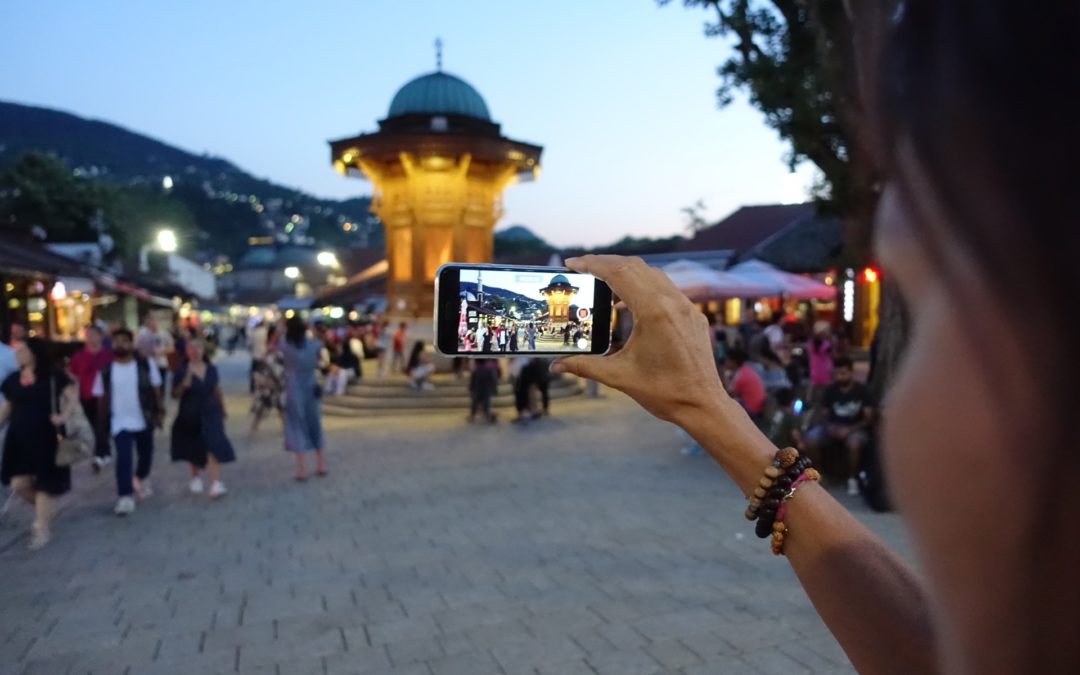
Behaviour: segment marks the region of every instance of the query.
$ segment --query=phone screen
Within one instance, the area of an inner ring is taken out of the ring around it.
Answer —
[[[602,353],[607,351],[611,316],[611,296],[608,287],[591,275],[574,273],[566,270],[533,268],[456,267],[440,279],[440,299],[439,342],[441,351],[452,345],[454,354],[505,356],[524,354]],[[452,305],[456,311],[446,316]]]

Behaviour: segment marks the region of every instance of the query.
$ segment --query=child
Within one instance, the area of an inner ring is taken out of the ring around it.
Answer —
[[[776,392],[777,409],[770,418],[767,425],[767,431],[770,441],[778,448],[792,447],[800,448],[802,443],[798,419],[793,409],[794,393],[791,388],[782,388]]]

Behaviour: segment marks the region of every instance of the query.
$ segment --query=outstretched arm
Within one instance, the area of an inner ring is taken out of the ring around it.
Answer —
[[[757,485],[776,450],[736,402],[727,395],[713,365],[705,317],[678,291],[661,271],[647,266],[641,260],[610,256],[587,256],[566,261],[573,270],[593,274],[607,282],[635,316],[634,330],[624,349],[608,357],[574,356],[557,361],[552,369],[596,380],[627,393],[656,416],[678,424],[700,443],[748,496]],[[786,519],[785,553],[812,602],[860,674],[931,674],[936,672],[934,636],[925,598],[915,574],[900,558],[816,483],[808,483],[789,501]]]

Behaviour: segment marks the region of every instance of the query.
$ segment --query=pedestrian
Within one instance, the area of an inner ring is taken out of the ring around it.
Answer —
[[[349,383],[356,378],[360,367],[359,360],[347,342],[333,346],[329,369],[324,379],[324,393],[340,396],[345,395]]]
[[[215,499],[225,495],[227,490],[221,478],[221,465],[235,461],[235,451],[225,432],[224,423],[226,411],[217,367],[207,359],[205,343],[200,337],[188,338],[186,365],[178,372],[173,384],[172,397],[180,402],[171,433],[171,458],[173,462],[183,461],[189,464],[191,475],[189,491],[194,494],[202,494],[205,488],[201,475],[204,469],[210,482],[209,497]]]
[[[379,378],[385,377],[392,352],[392,334],[390,330],[388,322],[384,321],[380,325],[378,335],[376,341],[376,351],[378,362],[378,368],[377,373]]]
[[[320,390],[316,378],[319,356],[322,346],[319,341],[308,336],[305,324],[297,314],[286,320],[285,339],[280,346],[284,367],[285,399],[284,430],[285,449],[294,454],[296,464],[295,481],[306,481],[305,454],[314,452],[316,459],[316,475],[327,476],[324,454],[324,438],[321,419]]]
[[[735,348],[728,351],[727,356],[727,368],[734,373],[727,388],[732,397],[741,404],[752,420],[759,425],[763,422],[763,415],[766,398],[766,392],[764,384],[761,378],[749,364],[749,357],[746,351],[741,348]]]
[[[118,499],[113,511],[117,516],[125,516],[135,512],[135,494],[141,499],[148,499],[153,493],[149,478],[152,467],[154,431],[162,427],[164,410],[161,398],[162,375],[155,360],[136,354],[132,332],[126,328],[118,328],[112,335],[113,361],[100,371],[94,383],[93,395],[99,399],[98,412],[99,433],[111,435],[116,449],[115,472]],[[133,461],[133,454],[137,454],[137,463]]]
[[[19,323],[12,323],[10,327],[10,336],[8,345],[12,350],[16,350],[24,343],[27,338],[27,334],[26,325]]]
[[[144,321],[135,339],[135,347],[139,356],[154,362],[159,372],[161,381],[159,387],[161,400],[164,401],[165,387],[165,374],[170,372],[170,357],[175,356],[175,344],[172,334],[158,323],[155,317],[149,313],[144,317]]]
[[[535,351],[536,347],[536,328],[533,323],[529,323],[527,329],[527,333],[528,347],[530,351]]]
[[[54,367],[48,352],[48,346],[41,338],[28,338],[14,352],[19,371],[10,373],[0,385],[4,400],[0,408],[0,424],[9,423],[0,464],[0,482],[11,487],[13,494],[35,507],[35,516],[31,528],[30,549],[35,550],[47,544],[51,536],[51,523],[55,510],[55,499],[71,490],[71,468],[57,466],[58,430],[78,406],[78,388],[73,381]]]
[[[482,330],[482,351],[489,354],[492,350],[492,327],[489,325],[485,325]]]
[[[266,357],[268,352],[271,336],[272,326],[268,326],[266,321],[260,320],[258,324],[253,327],[248,338],[248,346],[251,358],[251,364],[249,382],[250,391],[254,393],[256,388],[255,379],[255,374],[262,362]]]
[[[509,348],[512,353],[516,353],[518,350],[518,328],[516,324],[510,327],[510,331]]]
[[[833,343],[830,337],[831,329],[829,322],[821,320],[815,323],[813,327],[813,334],[806,346],[806,350],[808,362],[810,390],[808,396],[812,409],[820,405],[823,392],[833,380]]]
[[[93,387],[98,375],[112,360],[112,351],[104,346],[104,334],[99,326],[90,323],[85,330],[85,344],[82,350],[73,355],[69,364],[69,371],[78,384],[80,401],[87,419],[95,422],[99,419],[98,406],[100,400],[93,395]],[[95,440],[94,455],[91,466],[95,474],[112,463],[111,450],[111,442],[108,434],[102,433],[99,424],[92,424]]]
[[[477,421],[478,417],[485,422],[494,423],[497,419],[491,410],[491,403],[497,389],[500,376],[498,360],[489,358],[473,359],[469,385],[470,399],[470,413],[466,421],[471,423]]]
[[[496,326],[497,334],[497,342],[499,351],[505,353],[507,348],[507,332],[505,326]]]
[[[283,404],[282,399],[284,371],[280,352],[276,349],[270,349],[253,374],[255,389],[251,410],[252,417],[251,430],[252,434],[256,433],[261,422],[271,410],[276,410],[279,416],[283,417]]]
[[[415,341],[406,368],[412,387],[418,390],[434,390],[434,385],[430,380],[435,371],[435,367],[426,351],[424,341]]]
[[[392,340],[393,354],[390,368],[391,372],[401,372],[405,369],[406,363],[404,351],[405,351],[405,342],[407,330],[407,323],[401,322],[395,331]]]

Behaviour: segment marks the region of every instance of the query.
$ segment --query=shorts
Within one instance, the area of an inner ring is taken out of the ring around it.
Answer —
[[[870,434],[864,429],[851,430],[844,440],[838,433],[847,425],[835,424],[822,424],[810,428],[805,435],[807,440],[818,447],[827,447],[842,444],[855,443],[864,448],[869,444]]]

